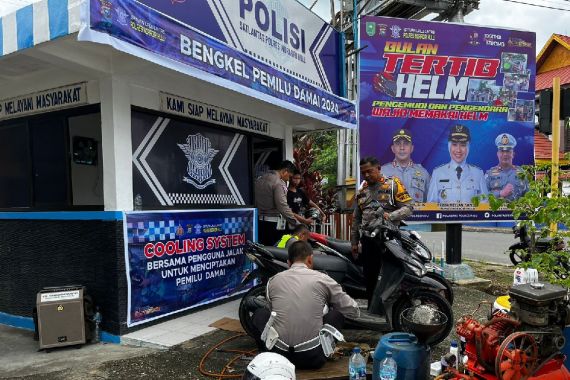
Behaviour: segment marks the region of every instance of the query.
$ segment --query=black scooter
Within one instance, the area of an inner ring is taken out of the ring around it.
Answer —
[[[311,232],[309,241],[314,248],[321,251],[334,255],[339,256],[339,253],[343,257],[348,259],[358,267],[362,265],[359,259],[353,259],[352,252],[351,242],[347,240],[338,239],[314,232]],[[442,275],[443,269],[432,262],[432,255],[428,248],[424,245],[419,236],[415,231],[401,231],[411,239],[415,240],[417,244],[421,244],[425,250],[429,253],[429,260],[423,260],[427,271],[425,275],[440,283],[443,287],[440,293],[452,306],[454,301],[454,294],[452,284]]]
[[[360,317],[346,319],[347,327],[387,332],[392,331],[407,331],[402,319],[403,311],[411,307],[426,304],[446,315],[447,321],[444,329],[430,337],[429,345],[434,345],[444,340],[453,327],[453,314],[450,303],[439,293],[446,290],[441,283],[428,276],[425,264],[431,260],[431,254],[425,245],[407,231],[400,230],[391,222],[379,218],[367,227],[369,238],[376,239],[387,248],[383,255],[383,272],[391,277],[390,285],[384,289],[380,288],[380,276],[368,311],[361,309]],[[252,314],[259,308],[267,305],[265,287],[268,279],[279,272],[287,269],[287,250],[278,248],[264,246],[249,241],[245,253],[258,267],[246,277],[241,284],[246,284],[257,278],[258,284],[248,291],[242,299],[239,309],[239,315],[242,326],[249,335],[253,336]],[[366,298],[365,280],[360,268],[342,254],[325,251],[325,253],[315,252],[313,259],[314,269],[325,272],[343,286],[346,292],[356,299]]]
[[[551,250],[560,250],[564,249],[564,243],[549,237],[536,239],[534,243],[534,248],[531,247],[531,238],[528,233],[526,225],[516,225],[512,227],[515,238],[519,238],[519,242],[512,244],[509,248],[509,257],[513,265],[517,266],[521,263],[530,261],[533,253],[542,253]]]

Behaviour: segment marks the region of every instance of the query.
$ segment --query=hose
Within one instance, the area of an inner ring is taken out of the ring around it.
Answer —
[[[199,365],[199,370],[201,374],[205,376],[217,378],[218,380],[229,379],[237,379],[242,377],[242,373],[236,374],[228,374],[226,373],[230,368],[232,364],[241,358],[245,355],[249,356],[254,354],[258,351],[256,349],[252,350],[223,350],[226,352],[234,353],[238,354],[228,361],[220,373],[211,372],[205,369],[204,365],[207,359],[211,353],[219,349],[223,345],[231,341],[244,336],[248,336],[245,334],[238,334],[224,339],[210,348],[206,353],[201,359]]]

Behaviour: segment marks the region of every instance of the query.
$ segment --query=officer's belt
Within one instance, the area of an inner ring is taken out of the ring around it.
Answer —
[[[275,347],[282,351],[292,353],[296,353],[308,351],[315,348],[320,346],[320,337],[316,335],[316,337],[307,341],[298,344],[294,346],[290,346],[288,345],[280,339],[277,339],[275,343]]]
[[[260,215],[259,218],[260,221],[276,222],[276,224],[279,220],[279,217],[277,216],[266,216]]]

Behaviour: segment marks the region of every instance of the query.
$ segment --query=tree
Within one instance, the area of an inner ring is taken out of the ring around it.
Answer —
[[[558,196],[558,188],[552,190],[551,183],[551,170],[549,165],[536,165],[534,166],[524,166],[519,176],[529,181],[529,190],[522,196],[514,201],[508,202],[503,199],[496,198],[492,194],[488,196],[490,208],[495,211],[504,206],[512,210],[514,219],[527,228],[531,238],[530,257],[529,261],[521,263],[521,267],[537,269],[547,281],[565,286],[570,288],[570,255],[568,251],[557,249],[554,245],[545,252],[539,253],[534,249],[537,237],[545,237],[550,236],[556,240],[563,240],[570,236],[569,230],[550,229],[552,224],[570,226],[570,197]],[[525,257],[528,252],[520,252],[521,257]],[[477,198],[473,202],[478,204],[481,199]]]
[[[293,155],[295,165],[301,174],[303,187],[308,197],[325,211],[329,211],[334,208],[335,196],[334,197],[335,189],[325,189],[323,186],[323,176],[318,168],[323,168],[326,170],[331,170],[329,161],[330,157],[323,158],[323,151],[327,151],[330,155],[330,135],[314,134],[306,134],[295,137]],[[321,147],[315,147],[316,141],[321,143]],[[335,167],[334,171],[336,172],[336,159],[335,157],[334,162]],[[336,149],[333,154],[336,157]],[[333,182],[336,183],[336,175]],[[336,142],[336,133],[334,135],[335,140]]]

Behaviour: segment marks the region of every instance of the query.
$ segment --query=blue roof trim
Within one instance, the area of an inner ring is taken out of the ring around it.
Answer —
[[[17,44],[18,50],[25,49],[34,46],[33,9],[33,5],[30,5],[20,9],[16,12],[17,32]]]
[[[123,220],[123,211],[83,211],[73,212],[63,211],[61,212],[0,212],[0,220],[4,219],[15,220],[93,220],[116,221]]]
[[[50,28],[50,40],[63,36],[68,34],[69,28],[69,23],[68,2],[59,0],[48,0],[49,30]]]

